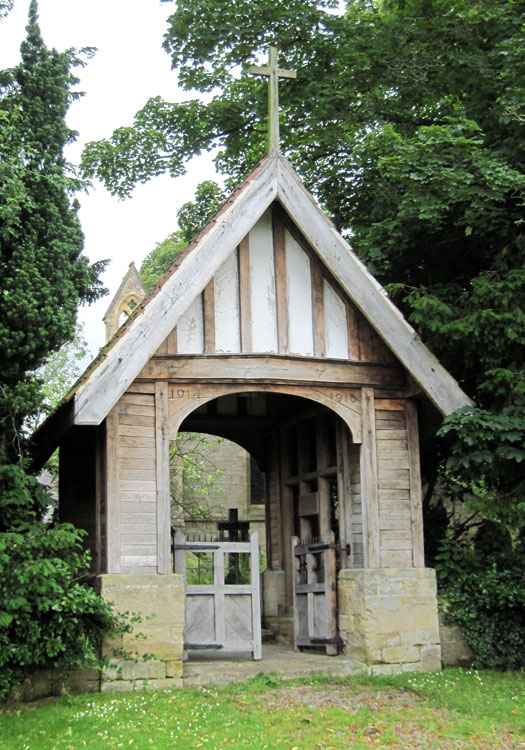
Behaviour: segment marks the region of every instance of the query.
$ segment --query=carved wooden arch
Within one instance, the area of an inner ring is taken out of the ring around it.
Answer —
[[[171,441],[175,438],[183,421],[197,408],[221,396],[248,392],[259,393],[271,393],[296,396],[325,406],[338,415],[349,429],[354,443],[362,443],[361,396],[361,388],[336,388],[323,386],[256,384],[202,384],[196,385],[179,383],[175,385],[170,385],[168,391],[168,436]]]

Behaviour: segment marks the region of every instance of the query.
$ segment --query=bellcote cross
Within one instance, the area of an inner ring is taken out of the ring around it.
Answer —
[[[262,67],[253,66],[248,69],[250,73],[257,75],[265,76],[269,78],[269,98],[268,121],[269,126],[268,139],[268,153],[279,153],[279,115],[278,78],[296,78],[296,70],[285,70],[278,68],[278,51],[276,47],[269,47],[269,61],[268,66]]]

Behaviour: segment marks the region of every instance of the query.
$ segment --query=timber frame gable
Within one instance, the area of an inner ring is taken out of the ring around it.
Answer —
[[[191,305],[272,204],[278,203],[326,268],[342,291],[352,302],[438,410],[445,416],[457,408],[471,403],[455,381],[426,347],[361,261],[355,255],[303,185],[288,161],[280,155],[274,154],[261,161],[244,183],[201,233],[193,244],[174,265],[150,297],[146,299],[103,355],[100,361],[74,391],[74,425],[99,425],[167,338]]]

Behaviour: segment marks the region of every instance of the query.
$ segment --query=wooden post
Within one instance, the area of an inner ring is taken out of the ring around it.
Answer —
[[[259,555],[258,532],[253,532],[250,536],[250,570],[252,593],[251,597],[252,601],[252,629],[253,645],[252,658],[259,661],[262,657],[261,632],[260,582],[259,567]]]
[[[107,571],[110,574],[120,573],[120,502],[119,479],[119,445],[118,428],[119,420],[118,403],[106,416],[106,509],[106,549]]]
[[[324,312],[324,288],[322,271],[320,265],[315,259],[311,259],[311,278],[312,300],[313,325],[314,343],[314,357],[325,357],[325,335]]]
[[[252,323],[251,300],[250,250],[249,243],[249,234],[240,242],[238,255],[239,261],[239,301],[241,328],[241,351],[244,353],[251,353],[253,348],[252,341]]]
[[[215,343],[215,300],[214,279],[212,278],[205,288],[203,294],[203,307],[204,329],[204,352],[207,354],[214,353],[216,348]]]
[[[339,512],[339,530],[341,550],[341,568],[351,567],[352,549],[348,555],[347,548],[352,542],[351,515],[351,490],[348,449],[348,429],[341,419],[337,419],[336,425],[337,455],[337,480]]]
[[[169,449],[168,428],[168,386],[166,382],[155,382],[155,424],[156,446],[156,480],[157,502],[157,570],[159,574],[168,574],[172,571],[171,557],[170,485]]]
[[[362,439],[361,462],[361,487],[364,531],[367,532],[363,534],[365,567],[372,568],[381,567],[380,557],[379,518],[377,456],[375,423],[374,392],[372,388],[362,388]]]
[[[406,404],[406,412],[408,447],[411,514],[412,540],[413,550],[413,567],[425,567],[424,551],[422,508],[422,498],[419,451],[418,416],[416,403],[407,399]]]
[[[279,217],[278,211],[272,211],[275,278],[277,321],[278,343],[278,349],[279,353],[287,353],[289,346],[287,291],[286,263],[285,242],[285,233],[284,226]]]
[[[178,527],[175,532],[174,539],[175,548],[174,557],[174,572],[183,576],[184,586],[186,583],[186,551],[182,548],[185,543],[185,532]]]

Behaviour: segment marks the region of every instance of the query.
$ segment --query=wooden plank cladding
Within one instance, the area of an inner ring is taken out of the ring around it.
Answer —
[[[381,567],[413,567],[412,514],[410,473],[410,464],[405,401],[401,399],[377,399],[376,404],[375,418],[377,449],[378,486],[379,504],[379,539]]]
[[[120,573],[156,573],[159,563],[157,540],[158,512],[165,515],[166,500],[163,493],[164,504],[158,507],[157,498],[158,475],[166,468],[155,459],[159,450],[164,454],[165,443],[162,435],[156,439],[156,411],[163,417],[167,402],[165,386],[156,385],[158,406],[156,410],[154,393],[144,393],[149,389],[133,387],[133,391],[124,394],[115,408],[116,420],[111,429],[115,431],[113,440],[108,433],[109,447],[114,441],[117,447],[110,450],[118,468],[117,493],[118,539],[115,539],[115,546],[118,550],[118,565]],[[161,562],[163,567],[167,566],[164,549]]]
[[[355,306],[297,229],[275,204],[267,210],[234,251],[223,263],[201,294],[180,318],[177,326],[157,350],[156,355],[215,353],[288,353],[307,357],[347,359],[354,361],[387,363],[393,361],[393,355]]]

